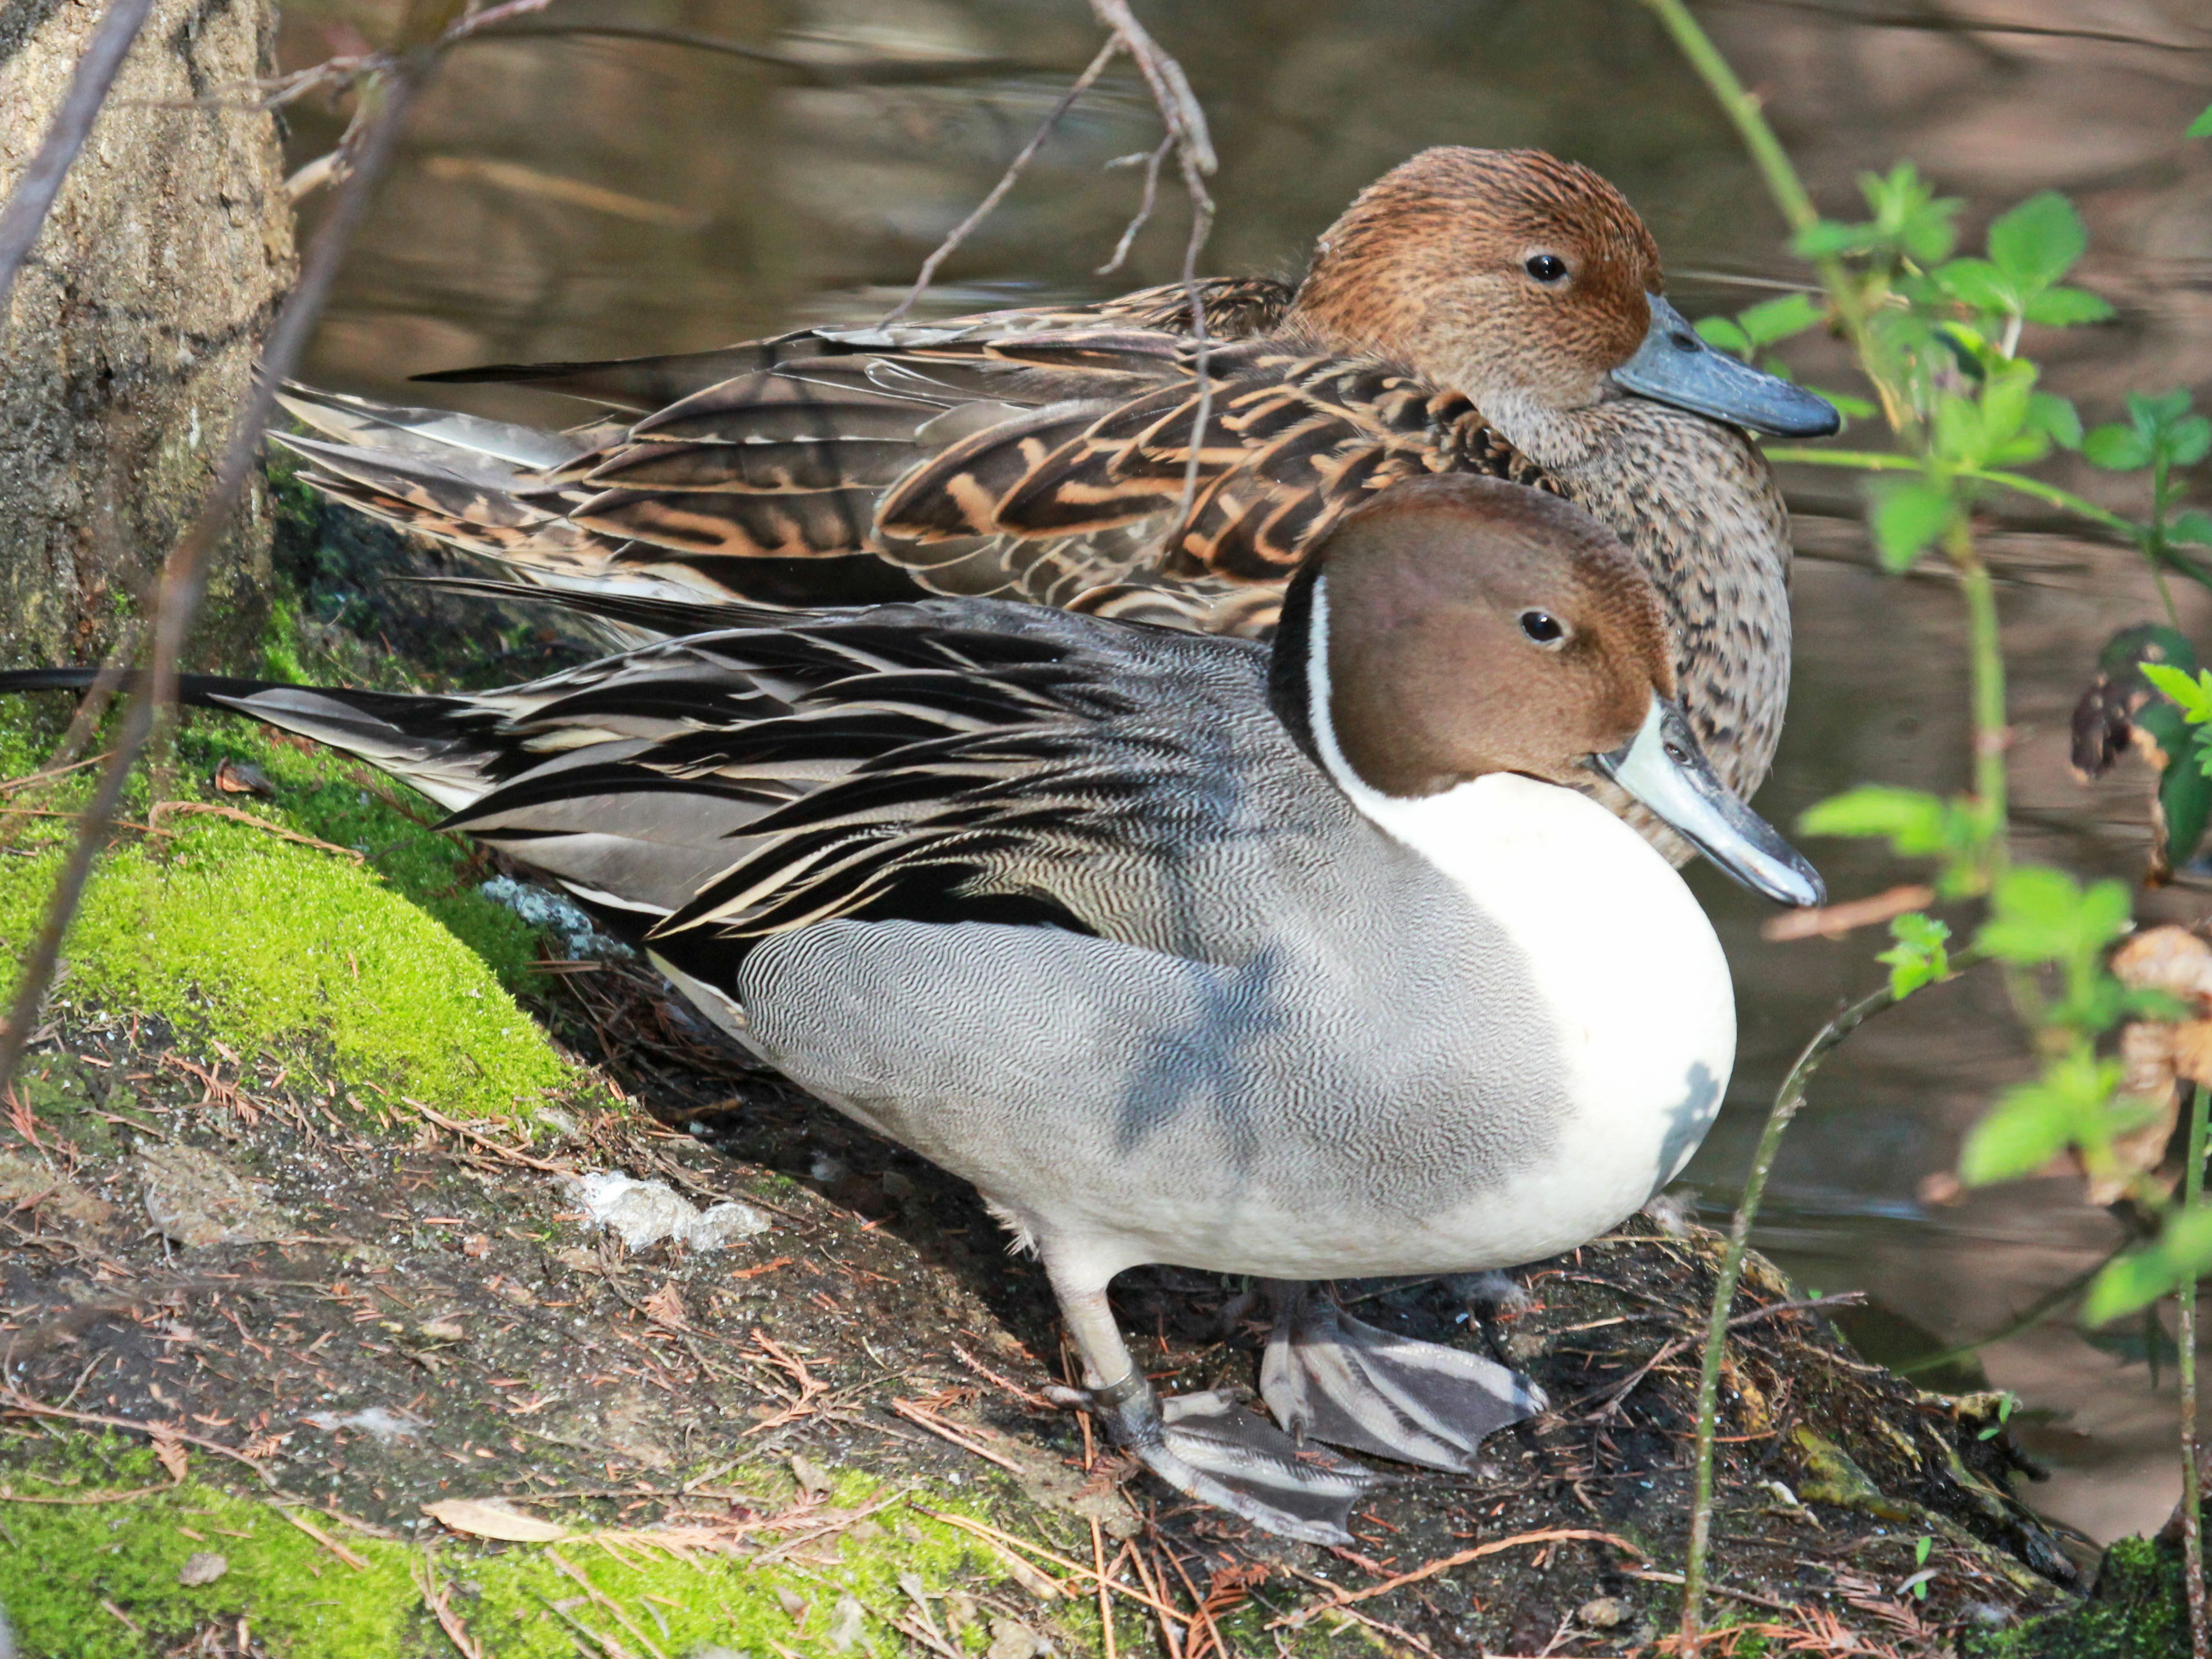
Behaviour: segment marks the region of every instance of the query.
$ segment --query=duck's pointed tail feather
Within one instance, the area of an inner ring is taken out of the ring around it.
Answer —
[[[497,781],[491,774],[500,750],[483,735],[498,715],[478,703],[459,698],[304,686],[228,677],[188,675],[179,678],[178,697],[187,705],[235,712],[351,754],[409,783],[451,811],[481,799]],[[89,666],[0,672],[0,695],[86,689],[100,672]]]
[[[428,384],[511,384],[580,398],[604,406],[643,413],[659,409],[734,377],[765,372],[786,362],[820,356],[838,348],[811,331],[801,331],[720,349],[605,361],[483,365],[412,376],[416,382]]]

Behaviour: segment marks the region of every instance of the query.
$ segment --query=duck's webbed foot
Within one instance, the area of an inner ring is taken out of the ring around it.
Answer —
[[[1270,1423],[1218,1393],[1204,1392],[1160,1399],[1140,1374],[1133,1373],[1118,1384],[1075,1396],[1096,1413],[1115,1443],[1135,1454],[1158,1477],[1183,1494],[1229,1512],[1272,1533],[1320,1545],[1353,1542],[1347,1523],[1352,1506],[1389,1479],[1314,1447],[1301,1447]]]
[[[1494,1362],[1446,1346],[1394,1335],[1343,1315],[1330,1297],[1312,1285],[1284,1285],[1278,1291],[1278,1316],[1262,1359],[1260,1389],[1269,1407],[1293,1439],[1315,1441],[1455,1473],[1468,1470],[1480,1441],[1498,1430],[1546,1409],[1548,1401],[1530,1380]]]

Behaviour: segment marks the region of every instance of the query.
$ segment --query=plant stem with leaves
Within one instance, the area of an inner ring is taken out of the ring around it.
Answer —
[[[1772,1103],[1731,1226],[1717,1280],[1703,1351],[1697,1411],[1693,1504],[1685,1573],[1681,1623],[1684,1652],[1695,1653],[1699,1640],[1713,1516],[1713,1486],[1720,1375],[1723,1364],[1729,1316],[1752,1229],[1784,1133],[1803,1103],[1811,1078],[1827,1054],[1866,1019],[1899,1000],[1887,985],[1840,1011],[1811,1041],[1785,1078]]]
[[[1970,523],[1961,515],[1945,534],[1945,551],[1960,576],[1967,613],[1975,804],[1980,821],[1984,879],[1986,884],[2001,875],[2008,861],[2006,830],[2008,805],[2007,754],[2010,740],[2000,627],[1992,578],[1975,544]]]

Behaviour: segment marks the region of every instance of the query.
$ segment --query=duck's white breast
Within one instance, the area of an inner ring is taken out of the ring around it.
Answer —
[[[1725,1092],[1735,1050],[1735,1002],[1728,963],[1709,921],[1678,874],[1626,824],[1579,793],[1520,776],[1498,773],[1421,800],[1401,800],[1357,789],[1355,802],[1383,829],[1433,864],[1513,942],[1557,1035],[1569,1106],[1549,1154],[1433,1222],[1439,1245],[1462,1239],[1470,1267],[1534,1260],[1583,1242],[1630,1214],[1678,1171],[1702,1139]]]

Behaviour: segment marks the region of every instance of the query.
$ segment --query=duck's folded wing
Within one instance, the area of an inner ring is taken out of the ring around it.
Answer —
[[[1206,577],[1232,583],[1283,580],[1341,513],[1395,481],[1428,472],[1470,471],[1551,489],[1550,478],[1506,443],[1463,396],[1435,389],[1390,365],[1300,350],[1293,343],[1262,340],[1208,351],[1202,381],[1194,346],[1176,347],[1171,381],[1101,412],[1093,404],[1048,409],[975,433],[902,477],[882,499],[876,525],[890,557],[921,569],[928,547],[943,540],[993,536],[1048,541],[1119,532],[1152,549],[1144,575],[1171,581]]]
[[[907,574],[867,552],[782,557],[750,549],[742,556],[699,549],[686,551],[577,521],[570,513],[602,492],[558,483],[550,475],[590,447],[556,434],[433,410],[404,409],[291,387],[283,399],[289,412],[319,435],[272,434],[272,441],[299,457],[301,482],[375,519],[483,558],[520,583],[570,594],[639,600],[671,607],[665,628],[614,620],[605,635],[617,647],[718,626],[714,607],[731,603],[780,605],[878,603],[919,596],[925,591]],[[804,531],[781,538],[804,543]]]

